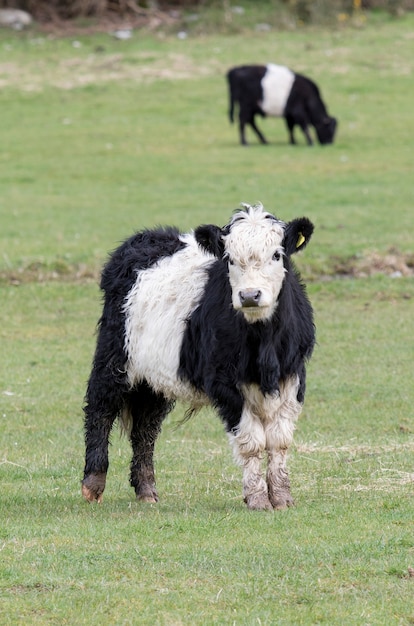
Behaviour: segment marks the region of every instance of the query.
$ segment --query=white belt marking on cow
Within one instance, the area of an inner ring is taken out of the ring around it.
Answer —
[[[291,91],[293,83],[295,79],[295,74],[288,68],[283,66],[272,64],[268,64],[266,73],[262,79],[263,97],[263,101],[259,103],[262,109],[267,115],[279,117],[283,116],[287,101]]]
[[[139,272],[135,284],[127,296],[124,307],[126,318],[125,350],[128,356],[127,370],[129,382],[131,386],[145,379],[154,390],[171,399],[180,398],[194,404],[195,394],[190,385],[178,378],[177,373],[179,365],[180,352],[186,321],[197,306],[203,294],[208,277],[206,269],[217,259],[199,247],[192,234],[187,234],[180,237],[188,245],[173,255],[163,258],[150,268]],[[207,399],[200,394],[200,403],[206,403]]]

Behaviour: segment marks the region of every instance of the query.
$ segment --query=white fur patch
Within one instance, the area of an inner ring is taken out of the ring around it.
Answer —
[[[303,406],[296,399],[299,382],[298,376],[294,376],[280,387],[280,396],[264,396],[257,385],[247,385],[243,388],[244,404],[241,420],[235,433],[229,433],[230,444],[232,445],[235,458],[243,467],[243,494],[249,508],[284,508],[293,503],[290,492],[286,463],[287,450],[292,441],[295,423]],[[262,461],[267,454],[268,463],[265,482],[262,471]]]
[[[225,238],[225,251],[229,259],[229,280],[232,291],[232,303],[234,308],[241,311],[248,322],[267,319],[271,317],[277,305],[277,299],[284,280],[285,270],[283,263],[283,243],[285,223],[276,220],[264,211],[261,203],[250,207],[246,205],[247,211],[238,213],[233,217],[229,233]],[[242,307],[241,295],[247,291],[261,291],[258,306],[246,308]],[[278,252],[278,258],[274,256]]]
[[[191,402],[193,406],[206,403],[207,399],[202,395],[195,397],[191,386],[179,379],[177,373],[185,322],[197,306],[203,294],[207,279],[207,269],[216,260],[214,256],[203,251],[198,245],[192,233],[181,236],[181,240],[188,244],[185,248],[159,261],[151,268],[138,272],[136,282],[125,300],[126,327],[125,348],[128,356],[127,371],[131,386],[145,379],[156,392],[160,392],[170,399],[178,398]]]
[[[279,117],[283,116],[287,101],[290,94],[295,77],[294,73],[289,68],[282,66],[268,63],[266,72],[262,80],[263,96],[263,101],[259,103],[262,109],[267,115]]]
[[[299,385],[299,378],[296,375],[281,385],[279,396],[264,395],[256,384],[243,387],[244,405],[242,416],[236,433],[229,436],[236,459],[242,464],[252,456],[261,457],[265,450],[269,454],[282,450],[286,450],[292,443],[295,424],[303,406],[297,400],[297,393]]]

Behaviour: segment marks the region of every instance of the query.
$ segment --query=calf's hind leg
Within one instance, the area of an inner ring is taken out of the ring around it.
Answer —
[[[153,461],[153,457],[155,442],[160,432],[162,422],[173,406],[173,402],[167,400],[163,395],[154,393],[145,383],[130,393],[127,402],[127,411],[130,422],[130,437],[133,453],[130,474],[130,484],[135,490],[137,500],[153,503],[158,502]]]
[[[121,412],[124,405],[124,396],[121,385],[115,383],[109,375],[103,371],[98,373],[96,364],[90,378],[86,397],[85,414],[85,437],[86,449],[84,475],[82,482],[82,494],[86,500],[102,502],[103,492],[105,488],[107,471],[109,466],[108,455],[109,436],[115,419]]]

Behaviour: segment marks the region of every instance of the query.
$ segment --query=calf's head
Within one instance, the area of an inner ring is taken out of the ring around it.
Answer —
[[[313,233],[313,224],[306,218],[299,218],[287,223],[283,222],[264,210],[261,203],[253,206],[243,205],[244,209],[235,214],[228,225],[222,228],[212,225],[201,226],[195,230],[195,238],[202,247],[222,260],[228,265],[228,274],[232,295],[232,304],[235,310],[240,311],[249,323],[270,319],[276,309],[280,292],[289,266],[288,256],[304,248]]]

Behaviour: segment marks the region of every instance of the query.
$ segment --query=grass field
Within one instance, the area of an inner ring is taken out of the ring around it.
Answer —
[[[138,32],[127,42],[102,34],[52,39],[35,32],[15,34],[0,30],[0,335],[1,339],[0,384],[0,624],[267,625],[414,625],[414,599],[413,245],[413,69],[414,14],[397,19],[374,13],[365,22],[345,28],[199,35],[181,39]],[[306,278],[316,317],[318,344],[308,370],[307,396],[289,463],[295,507],[285,512],[249,513],[241,499],[241,470],[234,464],[221,423],[210,410],[177,428],[184,411],[180,405],[166,421],[156,449],[156,471],[160,502],[153,506],[135,502],[128,482],[129,446],[116,430],[113,435],[107,486],[102,507],[83,503],[80,493],[84,454],[82,404],[95,341],[94,330],[100,311],[98,272],[109,250],[136,229],[162,223],[186,229],[204,222],[225,223],[238,203],[259,201],[284,220],[306,214],[317,225],[312,241],[297,263]],[[271,145],[238,146],[237,127],[228,124],[225,72],[233,64],[264,61],[282,62],[318,81],[330,112],[340,118],[338,136],[334,146],[290,147],[282,120],[259,121]]]

